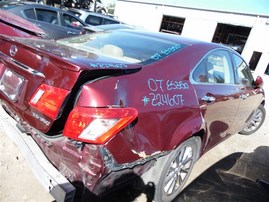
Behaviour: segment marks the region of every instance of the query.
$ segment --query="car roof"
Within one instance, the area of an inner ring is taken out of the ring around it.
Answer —
[[[84,27],[84,29],[86,32],[87,33],[100,32],[112,30],[121,29],[136,29],[136,27],[131,25],[125,24],[105,24],[101,25],[97,25],[97,26],[90,25],[86,27]],[[138,27],[137,29],[139,29]]]
[[[68,11],[72,13],[72,12],[79,13],[83,15],[89,15],[93,16],[100,17],[108,19],[113,20],[120,22],[120,21],[115,18],[114,16],[108,15],[103,14],[89,11],[87,10],[72,8],[68,8]]]
[[[63,53],[67,46],[71,49],[66,50],[70,56],[70,51],[75,51],[71,55],[76,57],[81,59],[77,60],[72,58],[65,58],[79,64],[80,68],[88,67],[89,62],[88,53],[96,54],[100,57],[94,57],[94,60],[99,64],[109,62],[115,55],[109,53],[116,53],[115,58],[120,60],[123,63],[137,64],[142,65],[139,67],[151,65],[157,62],[171,57],[175,59],[180,55],[182,57],[188,56],[192,61],[190,66],[196,65],[205,54],[215,49],[223,49],[228,50],[228,48],[219,44],[211,43],[166,33],[147,31],[143,30],[121,29],[115,29],[117,30],[112,30],[90,34],[82,35],[74,37],[61,39],[56,41],[57,47],[61,49]],[[101,51],[97,51],[103,48],[105,48],[108,52],[109,58]],[[177,64],[183,64],[185,60],[180,60]],[[127,69],[137,68],[128,65]],[[42,44],[38,46],[48,50]],[[91,38],[93,41],[92,45],[90,42]],[[74,47],[74,42],[77,45]],[[87,48],[87,46],[91,47],[93,48]],[[175,51],[178,53],[174,55]],[[102,43],[99,42],[103,39]]]
[[[94,26],[100,29],[105,31],[107,30],[122,29],[136,29],[136,27],[132,25],[126,24],[103,24],[105,25],[100,25]]]
[[[197,65],[197,60],[200,60],[203,55],[214,49],[224,49],[228,50],[229,48],[219,44],[211,43],[183,37],[176,35],[158,32],[154,32],[142,30],[122,29],[118,29],[105,32],[95,33],[94,35],[90,34],[64,38],[56,41],[31,39],[15,39],[29,45],[41,49],[49,54],[59,55],[64,56],[64,59],[77,64],[76,67],[70,67],[76,72],[78,68],[83,69],[89,69],[89,60],[94,59],[97,64],[103,64],[111,62],[111,57],[107,57],[105,54],[92,52],[92,48],[87,48],[85,44],[83,45],[88,38],[96,40],[105,39],[104,43],[98,43],[97,46],[104,47],[104,45],[109,45],[108,49],[112,50],[117,47],[122,50],[126,49],[128,53],[122,61],[122,63],[127,63],[138,65],[135,67],[129,64],[126,69],[140,68],[140,67],[149,65],[163,59],[167,58],[175,52],[180,52],[180,54],[187,55],[192,58],[197,58],[190,62]],[[89,58],[89,53],[97,54],[100,56],[98,57]],[[74,48],[74,42],[78,41],[78,43]],[[153,57],[157,54],[158,59]],[[141,50],[144,54],[139,54]],[[81,49],[79,43],[82,44]],[[93,46],[97,45],[93,42]],[[107,36],[105,38],[101,35]],[[99,33],[101,37],[98,37]],[[125,41],[131,41],[128,43]],[[129,50],[134,50],[133,52]],[[143,61],[141,58],[143,56]]]
[[[54,7],[47,5],[37,3],[33,2],[21,1],[7,1],[2,3],[1,2],[0,7],[7,10],[12,9],[12,10],[16,9],[27,8],[45,8],[51,10],[64,12],[66,11],[59,9],[61,8]]]
[[[191,38],[180,36],[168,33],[159,32],[155,32],[147,30],[131,29],[118,29],[114,30],[109,30],[109,32],[124,32],[133,33],[137,35],[144,35],[151,38],[157,38],[166,40],[176,42],[190,46],[196,44],[208,44],[208,45],[212,44],[213,46],[219,46],[219,44],[215,44],[203,41]]]

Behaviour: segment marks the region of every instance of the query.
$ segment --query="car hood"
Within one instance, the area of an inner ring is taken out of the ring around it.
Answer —
[[[97,54],[86,51],[75,49],[75,48],[60,44],[53,40],[36,39],[26,38],[16,38],[15,40],[23,44],[29,48],[36,52],[43,53],[51,57],[57,57],[68,62],[74,64],[69,66],[65,66],[64,68],[74,71],[88,70],[109,69],[139,69],[142,65],[138,63],[129,63],[116,58]]]
[[[6,23],[11,24],[15,26],[28,31],[34,33],[39,36],[44,36],[46,35],[44,31],[38,27],[36,26],[32,23],[10,12],[3,10],[0,9],[0,21],[2,21]]]

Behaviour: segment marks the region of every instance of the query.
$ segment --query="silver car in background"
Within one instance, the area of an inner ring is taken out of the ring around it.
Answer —
[[[114,17],[109,15],[100,14],[100,13],[91,12],[87,10],[78,9],[74,8],[69,8],[68,11],[73,14],[77,17],[84,21],[87,25],[95,26],[109,24],[121,24],[121,22]]]

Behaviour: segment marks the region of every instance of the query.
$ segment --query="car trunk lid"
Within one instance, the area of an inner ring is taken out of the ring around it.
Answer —
[[[112,75],[116,71],[124,73],[129,69],[140,69],[140,65],[125,64],[115,59],[111,59],[107,57],[94,54],[87,54],[49,41],[41,40],[35,40],[6,37],[0,35],[0,41],[1,45],[0,50],[0,98],[21,117],[21,120],[26,121],[40,131],[45,133],[49,131],[55,121],[61,116],[63,109],[67,102],[72,90],[77,83],[81,75],[88,71],[88,76],[91,71],[95,72],[95,76],[98,77],[98,72],[106,71],[106,76],[110,74],[110,70]],[[82,78],[86,82],[87,78]],[[104,74],[99,75],[104,77]],[[80,61],[75,63],[78,59]]]

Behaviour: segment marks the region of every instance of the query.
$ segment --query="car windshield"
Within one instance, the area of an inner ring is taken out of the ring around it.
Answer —
[[[79,50],[115,58],[124,62],[133,63],[139,63],[148,64],[162,59],[182,49],[185,45],[179,43],[171,40],[167,40],[138,32],[120,30],[110,31],[87,34],[76,37],[60,39],[56,42]]]

